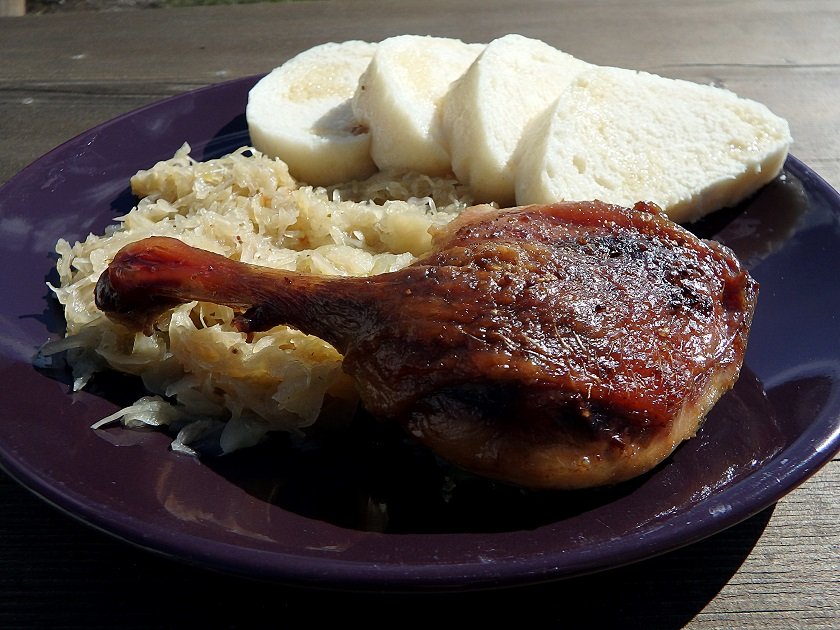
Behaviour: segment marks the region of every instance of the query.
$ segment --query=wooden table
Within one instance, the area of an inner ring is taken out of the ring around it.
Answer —
[[[829,0],[760,0],[687,2],[670,0],[600,1],[405,0],[400,2],[364,1],[326,1],[113,12],[87,12],[0,19],[0,183],[51,148],[90,127],[149,102],[209,84],[269,70],[294,53],[320,42],[361,38],[375,40],[402,33],[436,34],[483,42],[512,31],[539,38],[591,62],[628,67],[722,86],[763,102],[790,121],[795,141],[794,154],[840,188],[840,4]],[[150,555],[89,529],[37,500],[4,476],[0,480],[0,626],[104,625],[246,627],[267,618],[279,625],[351,620],[376,626],[413,620],[437,623],[458,619],[541,626],[659,628],[840,628],[840,460],[836,459],[772,508],[699,544],[632,566],[574,580],[497,592],[417,597],[314,593],[214,574]]]

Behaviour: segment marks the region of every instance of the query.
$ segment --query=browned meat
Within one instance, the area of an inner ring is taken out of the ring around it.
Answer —
[[[680,442],[693,435],[711,406],[738,379],[758,288],[730,251],[713,241],[702,241],[667,219],[656,207],[644,204],[628,209],[593,202],[501,209],[473,207],[435,236],[435,251],[403,270],[367,278],[318,277],[245,265],[165,238],[152,238],[124,247],[98,282],[96,304],[110,315],[133,327],[149,326],[163,309],[176,303],[197,300],[226,304],[242,312],[234,322],[241,331],[259,331],[284,323],[327,340],[345,355],[344,368],[354,378],[364,405],[376,416],[401,423],[410,434],[448,460],[479,474],[525,486],[552,488],[577,488],[617,482],[645,472],[667,457]]]

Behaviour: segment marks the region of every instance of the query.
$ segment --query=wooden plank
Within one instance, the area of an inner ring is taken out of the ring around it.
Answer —
[[[0,17],[18,17],[26,14],[26,0],[0,0]]]
[[[840,6],[832,0],[667,1],[535,1],[522,5],[500,0],[403,0],[385,5],[377,0],[357,0],[63,15],[30,16],[0,21],[0,183],[50,148],[92,126],[147,103],[203,85],[269,70],[291,55],[318,42],[360,38],[374,40],[404,32],[427,33],[484,41],[511,31],[541,38],[589,61],[653,71],[664,75],[721,85],[766,103],[792,123],[795,154],[840,188],[840,136],[836,133],[840,95]],[[838,458],[774,507],[713,538],[641,564],[575,580],[510,591],[426,598],[419,607],[413,598],[314,593],[211,574],[142,553],[81,526],[31,497],[0,475],[0,627],[90,624],[91,615],[139,626],[185,623],[230,626],[262,625],[265,615],[289,623],[361,618],[404,619],[407,610],[416,621],[435,623],[468,613],[473,621],[544,626],[595,626],[633,628],[837,628],[840,605],[840,462]]]

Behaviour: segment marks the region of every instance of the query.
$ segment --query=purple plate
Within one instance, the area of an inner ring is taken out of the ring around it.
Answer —
[[[453,471],[418,447],[360,417],[352,432],[338,437],[321,436],[299,445],[280,435],[259,447],[224,458],[191,459],[169,451],[169,437],[153,431],[91,430],[90,425],[138,395],[136,381],[112,375],[99,376],[88,391],[71,394],[67,370],[37,370],[31,362],[39,345],[62,334],[63,319],[44,283],[53,277],[53,247],[59,236],[74,241],[101,230],[133,205],[127,182],[132,174],[170,156],[187,140],[199,160],[217,156],[249,142],[243,111],[254,78],[246,78],[181,95],[112,120],[64,144],[23,170],[0,190],[0,383],[0,463],[11,476],[48,502],[88,524],[141,547],[194,564],[252,577],[309,585],[363,589],[480,588],[568,577],[637,561],[700,540],[757,513],[803,482],[840,449],[840,299],[837,254],[840,249],[840,196],[801,162],[790,157],[783,175],[737,209],[714,214],[695,228],[732,246],[762,285],[745,366],[738,384],[714,408],[701,432],[650,474],[615,488],[575,493],[525,492],[465,476],[450,484]]]

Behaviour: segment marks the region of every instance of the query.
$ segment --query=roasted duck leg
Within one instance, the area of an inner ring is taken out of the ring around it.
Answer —
[[[96,289],[97,306],[112,317],[133,328],[150,327],[163,310],[177,303],[198,300],[228,305],[240,312],[234,323],[242,331],[260,331],[283,323],[327,340],[344,355],[344,370],[354,378],[363,403],[373,415],[400,423],[412,436],[445,458],[475,473],[527,487],[576,488],[615,483],[649,471],[696,431],[709,410],[738,377],[759,287],[728,249],[712,241],[703,241],[667,219],[655,206],[639,203],[633,210],[589,201],[498,210],[483,206],[473,207],[436,234],[434,251],[401,271],[363,278],[324,277],[267,269],[238,262],[165,238],[150,238],[124,247],[102,275]]]

